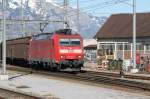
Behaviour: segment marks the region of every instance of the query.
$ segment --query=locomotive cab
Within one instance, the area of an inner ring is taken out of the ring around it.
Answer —
[[[66,34],[62,32],[62,34],[57,34],[58,38],[58,45],[59,47],[57,52],[59,57],[58,58],[61,70],[71,70],[75,71],[75,70],[79,71],[81,68],[82,66],[83,68],[83,57],[84,59],[83,50],[83,41],[82,37],[78,34],[74,34],[70,33],[69,32],[71,32],[70,30],[68,33],[67,31],[67,34]]]
[[[83,51],[81,45],[81,39],[79,38],[73,38],[69,37],[71,38],[67,37],[69,38],[61,38],[59,43],[60,45],[60,53],[59,51],[60,55],[60,63],[63,69],[64,68],[66,67],[64,66],[68,66],[70,68],[76,68],[80,69],[83,65]]]

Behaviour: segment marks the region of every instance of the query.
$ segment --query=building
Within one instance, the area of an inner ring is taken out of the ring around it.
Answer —
[[[112,15],[97,33],[95,37],[96,38],[97,38],[98,43],[97,47],[98,51],[98,58],[101,60],[115,60],[122,59],[124,62],[125,66],[131,66],[132,64],[132,48],[133,44],[132,43],[132,39],[133,31],[132,33],[133,22],[133,18],[132,14],[115,14],[117,15]],[[143,57],[147,59],[147,61],[149,60],[150,52],[150,13],[138,13],[137,16],[137,53],[137,63],[141,63],[140,62],[141,57]],[[140,58],[138,58],[139,56]]]
[[[84,47],[85,54],[85,58],[90,61],[94,61],[94,63],[97,59],[97,45],[96,44],[94,45],[89,45]]]
[[[84,52],[85,56],[85,60],[90,61],[94,61],[94,63],[97,59],[97,40],[95,39],[85,39],[83,40]]]

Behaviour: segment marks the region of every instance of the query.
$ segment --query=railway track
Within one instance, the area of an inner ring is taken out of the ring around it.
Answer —
[[[150,77],[148,76],[134,75],[129,74],[125,74],[124,76],[123,74],[124,78],[134,79],[145,80],[150,80]],[[118,73],[119,74],[115,73],[101,72],[88,71],[88,73],[96,75],[101,75],[115,77],[119,77],[122,76]]]
[[[74,74],[61,72],[57,72],[41,71],[43,70],[37,71],[26,68],[18,67],[11,67],[13,66],[7,68],[10,70],[14,70],[26,72],[30,72],[44,75],[59,77],[70,79],[82,81],[95,83],[98,84],[102,84],[113,85],[127,88],[127,87],[131,88],[135,88],[137,89],[150,91],[150,83],[136,81],[136,80],[125,78],[120,78],[120,76],[116,75],[116,74],[112,76],[113,75],[107,74],[105,74],[103,75],[99,73],[91,72],[78,73]],[[133,78],[129,76],[128,76],[126,77]]]

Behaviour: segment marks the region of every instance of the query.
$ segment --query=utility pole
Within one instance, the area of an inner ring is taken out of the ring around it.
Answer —
[[[68,17],[68,7],[69,1],[68,0],[64,0],[64,29],[65,29],[69,28]]]
[[[2,24],[3,22],[3,28],[2,41],[2,72],[0,76],[0,80],[8,80],[8,75],[6,75],[6,21],[5,23],[6,19],[5,13],[6,7],[6,0],[2,0],[3,14],[3,19]]]
[[[79,0],[77,0],[77,25],[78,31],[80,34],[80,11]]]
[[[22,34],[26,36],[25,32],[24,28],[25,29],[24,16],[24,11],[23,4],[23,0],[21,0],[21,14],[22,26]]]
[[[136,0],[133,0],[133,70],[132,68],[131,72],[134,73],[138,72],[138,70],[136,66],[137,65],[136,62]]]
[[[6,5],[6,0],[3,0],[3,28],[2,41],[3,42],[2,45],[2,63],[3,69],[2,74],[6,74],[6,36],[5,38],[6,32],[6,26],[5,22],[6,18],[5,15],[5,11],[6,7],[5,9]]]

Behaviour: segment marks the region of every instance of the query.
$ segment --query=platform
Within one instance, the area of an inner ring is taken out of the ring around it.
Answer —
[[[0,81],[3,80],[8,80],[8,76],[9,78],[8,74],[3,74],[2,72],[1,61],[0,63]]]
[[[7,75],[1,74],[0,75],[0,81],[3,80],[8,80],[8,75],[6,74]]]
[[[9,81],[0,81],[0,87],[4,87],[9,88],[15,90],[23,91],[28,93],[37,94],[48,99],[52,99],[48,97],[53,97],[61,99],[150,99],[150,96],[141,95],[137,93],[132,93],[120,90],[116,90],[102,87],[93,85],[83,84],[79,82],[65,80],[65,79],[58,78],[47,76],[43,76],[35,74],[30,74],[22,76],[19,76],[17,77],[17,75],[21,75],[22,73],[17,72],[17,73],[13,71],[9,71],[9,77],[14,77],[16,76],[17,78],[13,78],[8,80]]]

